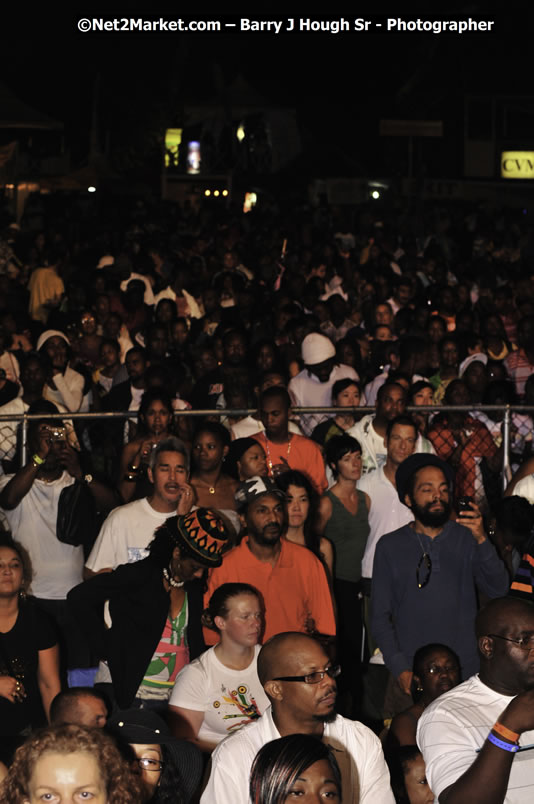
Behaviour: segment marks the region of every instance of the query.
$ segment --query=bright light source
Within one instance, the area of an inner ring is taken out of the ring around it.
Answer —
[[[220,193],[219,190],[215,190],[214,192],[214,196],[217,197],[221,194]]]
[[[206,189],[204,194],[205,194],[206,197],[209,197],[211,195],[211,191],[208,189]]]
[[[244,127],[241,123],[237,129],[236,134],[237,139],[241,142],[245,137],[245,131]]]
[[[224,197],[228,196],[228,190],[224,189],[222,192],[222,194]]]
[[[96,187],[92,186],[90,186],[87,188],[88,192],[92,193],[96,192]]]
[[[243,208],[243,212],[246,213],[250,212],[257,202],[257,197],[256,193],[252,192],[246,192],[245,196]]]
[[[371,193],[371,197],[376,200],[380,197],[380,195],[379,191],[375,190]]]

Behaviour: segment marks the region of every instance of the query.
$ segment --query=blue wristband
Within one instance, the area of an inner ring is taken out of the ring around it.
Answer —
[[[509,743],[499,739],[491,733],[490,733],[487,738],[488,741],[492,743],[496,746],[509,752],[516,753],[519,749],[519,745]]]

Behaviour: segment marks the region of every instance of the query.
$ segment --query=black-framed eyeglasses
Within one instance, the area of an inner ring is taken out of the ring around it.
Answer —
[[[429,582],[432,571],[432,562],[431,558],[429,554],[424,551],[421,556],[417,565],[416,572],[416,576],[418,588],[421,589],[425,587]],[[420,573],[423,563],[425,567],[426,574],[421,581]]]
[[[514,643],[522,650],[533,651],[534,649],[534,634],[527,637],[523,637],[516,639],[506,637],[502,635],[492,634],[487,635],[493,638],[497,638]]]
[[[309,684],[316,684],[323,680],[326,674],[331,678],[335,678],[339,676],[341,672],[341,668],[340,665],[335,665],[322,671],[318,671],[302,676],[294,676],[278,677],[272,680],[277,681],[302,682]]]
[[[143,770],[152,771],[161,771],[164,766],[164,762],[160,760],[149,758],[137,758],[133,761]]]

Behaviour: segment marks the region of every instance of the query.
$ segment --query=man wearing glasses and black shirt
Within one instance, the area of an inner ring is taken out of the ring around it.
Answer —
[[[291,734],[311,734],[321,739],[332,748],[341,771],[344,802],[358,804],[393,804],[394,800],[389,781],[389,775],[379,739],[364,724],[341,717],[335,713],[336,689],[335,679],[340,671],[339,667],[333,666],[320,643],[313,638],[297,632],[285,632],[272,637],[262,648],[258,657],[258,676],[272,705],[259,719],[223,741],[213,752],[210,778],[200,804],[248,804],[250,771],[255,755],[262,746],[274,739]]]
[[[373,583],[371,599],[371,630],[384,658],[384,662],[407,697],[411,692],[413,656],[416,650],[426,644],[437,642],[447,645],[459,655],[464,679],[476,672],[479,664],[473,627],[477,609],[476,589],[491,598],[506,595],[509,583],[506,570],[485,533],[479,508],[471,501],[470,508],[451,521],[453,472],[449,465],[434,455],[414,454],[401,463],[396,472],[396,485],[399,499],[411,509],[415,521],[391,533],[384,535],[377,544],[373,569]],[[411,703],[406,697],[404,709]]]

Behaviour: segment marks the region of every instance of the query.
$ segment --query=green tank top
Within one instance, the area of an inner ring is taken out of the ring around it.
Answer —
[[[357,582],[361,580],[361,563],[370,529],[368,519],[368,513],[364,493],[357,489],[358,501],[358,509],[355,515],[351,514],[345,507],[336,495],[329,490],[326,494],[332,502],[332,514],[326,528],[324,535],[333,543],[335,552],[334,577],[344,581]]]

